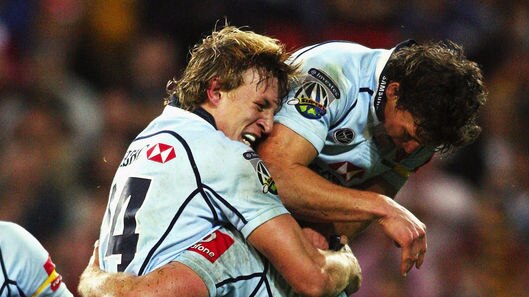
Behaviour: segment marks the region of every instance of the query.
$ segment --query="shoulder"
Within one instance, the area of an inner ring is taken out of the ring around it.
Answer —
[[[12,222],[0,221],[0,228],[2,235],[2,242],[6,240],[11,241],[15,241],[19,242],[22,241],[26,242],[36,240],[28,231],[21,226],[17,224]]]
[[[245,165],[250,156],[257,155],[252,148],[241,142],[232,140],[227,137],[220,131],[216,131],[216,133],[212,133],[207,137],[202,137],[195,140],[193,144],[201,148],[200,154],[196,154],[197,157],[222,167],[233,168],[239,168]],[[238,169],[232,169],[235,171]]]
[[[17,248],[11,251],[19,253],[23,250],[27,251],[29,250],[40,253],[45,251],[39,241],[25,229],[21,226],[15,223],[3,221],[0,221],[0,228],[2,236],[1,235],[0,244],[2,246],[9,246],[12,248]]]
[[[319,59],[328,60],[337,59],[341,57],[358,54],[373,50],[369,48],[357,43],[346,41],[328,41],[317,44],[305,47],[293,53],[292,57],[292,62],[296,62],[298,60],[321,60]]]

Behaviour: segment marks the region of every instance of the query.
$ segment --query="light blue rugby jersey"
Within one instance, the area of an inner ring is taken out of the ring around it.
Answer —
[[[231,140],[202,117],[175,107],[167,106],[161,115],[150,123],[130,145],[117,171],[112,184],[109,201],[101,228],[100,241],[100,265],[107,272],[123,271],[142,275],[174,260],[180,253],[216,230],[223,224],[230,223],[246,237],[256,228],[268,220],[282,214],[288,213],[276,193],[275,185],[263,163],[252,149],[243,143]]]
[[[52,261],[48,253],[35,237],[19,225],[10,222],[0,221],[0,297],[33,296],[42,296],[69,297],[73,296],[62,281],[62,276],[58,274]]]
[[[433,155],[434,149],[422,147],[403,159],[397,161],[396,148],[376,131],[381,131],[381,121],[380,117],[385,101],[384,91],[387,83],[383,70],[386,63],[394,49],[373,49],[351,42],[333,41],[307,47],[299,50],[292,55],[292,63],[301,63],[303,79],[286,97],[283,106],[275,118],[275,122],[285,125],[310,142],[320,154],[310,166],[326,178],[342,185],[351,187],[362,183],[373,177],[380,176],[390,183],[398,190],[402,187],[410,173],[427,162]],[[409,41],[396,47],[405,46],[413,42]]]

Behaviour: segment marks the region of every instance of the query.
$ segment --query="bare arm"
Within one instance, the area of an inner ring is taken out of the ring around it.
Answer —
[[[333,232],[337,234],[345,234],[349,239],[353,239],[357,236],[374,221],[370,220],[368,221],[340,222],[333,222],[334,228]],[[394,199],[398,191],[390,184],[384,180],[380,177],[376,177],[363,184],[362,185],[362,190],[379,193],[380,194],[385,195]]]
[[[342,250],[335,252],[318,250],[308,240],[295,220],[289,215],[282,215],[266,222],[251,233],[247,240],[266,257],[291,286],[294,291],[304,296],[335,296],[345,289],[351,293],[359,289],[361,281],[361,270],[357,260],[349,248],[345,246]],[[107,273],[98,268],[97,247],[88,266],[81,276],[78,290],[82,297],[143,296],[191,296],[196,297],[209,296],[207,288],[198,275],[186,266],[177,262],[172,262],[143,276],[139,276],[123,273]]]
[[[402,248],[401,267],[401,273],[406,274],[415,263],[417,269],[422,264],[426,250],[426,226],[410,212],[387,196],[374,192],[348,188],[331,183],[308,168],[308,164],[317,156],[317,150],[306,140],[293,131],[281,124],[275,124],[271,134],[259,147],[258,151],[274,178],[282,201],[295,217],[309,221],[324,222],[362,222],[366,225],[371,221],[375,220],[382,225],[384,232]]]
[[[296,218],[304,218],[313,221],[329,222],[344,221],[360,221],[373,220],[384,216],[388,211],[389,197],[372,192],[356,190],[335,185],[308,168],[308,164],[317,157],[317,151],[309,142],[288,128],[280,124],[275,124],[271,135],[258,147],[258,152],[271,172],[283,202]]]
[[[304,296],[336,296],[349,285],[355,291],[359,288],[361,280],[361,269],[355,257],[347,246],[338,252],[324,251],[316,249],[304,235],[302,230],[291,215],[282,215],[266,222],[248,236],[249,242],[265,256],[292,287],[295,292]]]
[[[208,289],[199,276],[186,266],[178,262],[172,262],[161,267],[143,276],[137,276],[125,273],[108,273],[101,270],[98,265],[98,248],[97,243],[94,252],[87,267],[81,275],[78,291],[82,297],[108,297],[125,296],[129,297],[152,296],[165,296],[170,297],[174,296],[193,297],[209,297]]]

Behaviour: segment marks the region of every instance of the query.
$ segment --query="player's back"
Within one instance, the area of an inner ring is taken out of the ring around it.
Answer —
[[[183,251],[229,222],[246,236],[257,226],[272,217],[261,209],[277,208],[280,213],[287,213],[278,197],[269,197],[264,193],[252,163],[256,155],[248,146],[228,139],[210,123],[196,115],[168,105],[163,114],[153,121],[130,145],[114,177],[107,209],[101,229],[100,250],[101,267],[107,271],[123,271],[141,275],[174,260]],[[248,193],[254,193],[250,198]]]

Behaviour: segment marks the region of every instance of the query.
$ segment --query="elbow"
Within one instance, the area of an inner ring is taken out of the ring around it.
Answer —
[[[329,291],[328,285],[330,280],[322,275],[322,277],[316,278],[312,278],[308,282],[306,278],[297,283],[292,285],[292,289],[296,292],[295,293],[301,296],[312,297],[330,296],[331,295]]]

